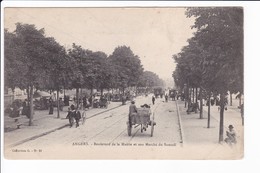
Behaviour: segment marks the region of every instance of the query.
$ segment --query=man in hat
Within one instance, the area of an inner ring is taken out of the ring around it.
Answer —
[[[74,119],[73,114],[70,107],[68,107],[68,113],[66,117],[66,119],[69,119],[70,128],[71,127],[73,126]]]
[[[79,125],[79,122],[81,118],[81,114],[78,108],[76,108],[75,115],[76,125],[76,129]]]
[[[231,144],[236,144],[237,140],[236,139],[236,133],[234,129],[233,125],[229,125],[229,127],[228,125],[229,131],[226,131],[227,138],[225,140],[226,143]]]
[[[128,118],[129,116],[129,122],[132,124],[130,125],[135,124],[135,119],[134,118],[137,113],[137,108],[135,104],[135,101],[131,101],[131,105],[129,107],[129,113]]]

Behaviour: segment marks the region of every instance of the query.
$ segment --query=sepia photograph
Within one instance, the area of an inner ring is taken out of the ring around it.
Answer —
[[[3,13],[3,55],[1,59],[3,66],[3,96],[2,105],[3,155],[5,159],[14,160],[179,160],[240,160],[244,158],[244,8],[240,6],[210,6],[156,7],[5,7]]]

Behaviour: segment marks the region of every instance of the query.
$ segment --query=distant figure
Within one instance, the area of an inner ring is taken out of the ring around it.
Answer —
[[[50,115],[53,114],[54,107],[52,98],[50,98],[49,101],[49,113]]]
[[[86,108],[87,104],[87,97],[85,95],[83,98],[83,108]]]
[[[155,98],[156,97],[152,96],[152,100],[153,106],[155,103]]]
[[[126,105],[126,96],[124,94],[122,97],[122,105]]]
[[[177,95],[176,91],[174,91],[173,95],[173,99],[175,102],[176,98],[176,93]]]
[[[242,103],[240,107],[241,111],[242,123],[243,126],[244,124],[244,103]]]
[[[27,100],[26,98],[22,104],[23,109],[22,110],[22,115],[28,115],[28,109],[29,111],[27,104]]]
[[[63,111],[64,103],[62,99],[63,98],[60,98],[59,103],[60,112],[61,111]]]
[[[168,95],[166,93],[165,97],[165,101],[168,102]]]
[[[236,133],[234,129],[233,125],[229,125],[229,131],[226,131],[227,138],[224,140],[227,144],[232,145],[232,144],[236,144],[237,140],[236,139]]]

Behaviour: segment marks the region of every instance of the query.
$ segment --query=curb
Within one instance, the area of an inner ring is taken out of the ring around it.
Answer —
[[[60,127],[54,129],[40,134],[30,137],[15,143],[8,146],[6,146],[11,148],[22,144],[31,140],[33,140],[46,135],[58,130],[62,129],[68,126],[69,126],[69,124],[65,124],[67,125],[64,125]]]
[[[40,134],[24,139],[13,144],[8,145],[7,147],[9,148],[9,147],[11,148],[22,144],[31,140],[37,139],[38,138],[49,134],[58,130],[60,130],[70,125],[68,124],[61,126],[57,128],[50,130],[46,132],[44,132]],[[110,109],[107,109],[98,113],[95,114],[85,119],[89,119],[98,115],[109,111],[117,108],[122,106],[124,105],[118,105],[120,106],[116,106]]]
[[[182,128],[183,130],[182,126],[181,115],[180,117],[179,107],[177,101],[175,100],[177,111],[179,125],[180,135],[181,141],[180,141],[182,148],[184,144],[184,134]]]

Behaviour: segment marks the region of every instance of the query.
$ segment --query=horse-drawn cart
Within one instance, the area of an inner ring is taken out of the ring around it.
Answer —
[[[156,123],[154,121],[154,114],[151,113],[151,110],[152,109],[143,107],[144,108],[137,108],[137,113],[130,116],[128,121],[127,122],[127,127],[128,135],[131,136],[133,126],[135,128],[139,126],[141,126],[141,132],[142,134],[145,129],[145,132],[147,127],[148,129],[148,126],[151,126],[151,137],[153,136],[154,126]],[[152,118],[151,116],[152,114]]]

